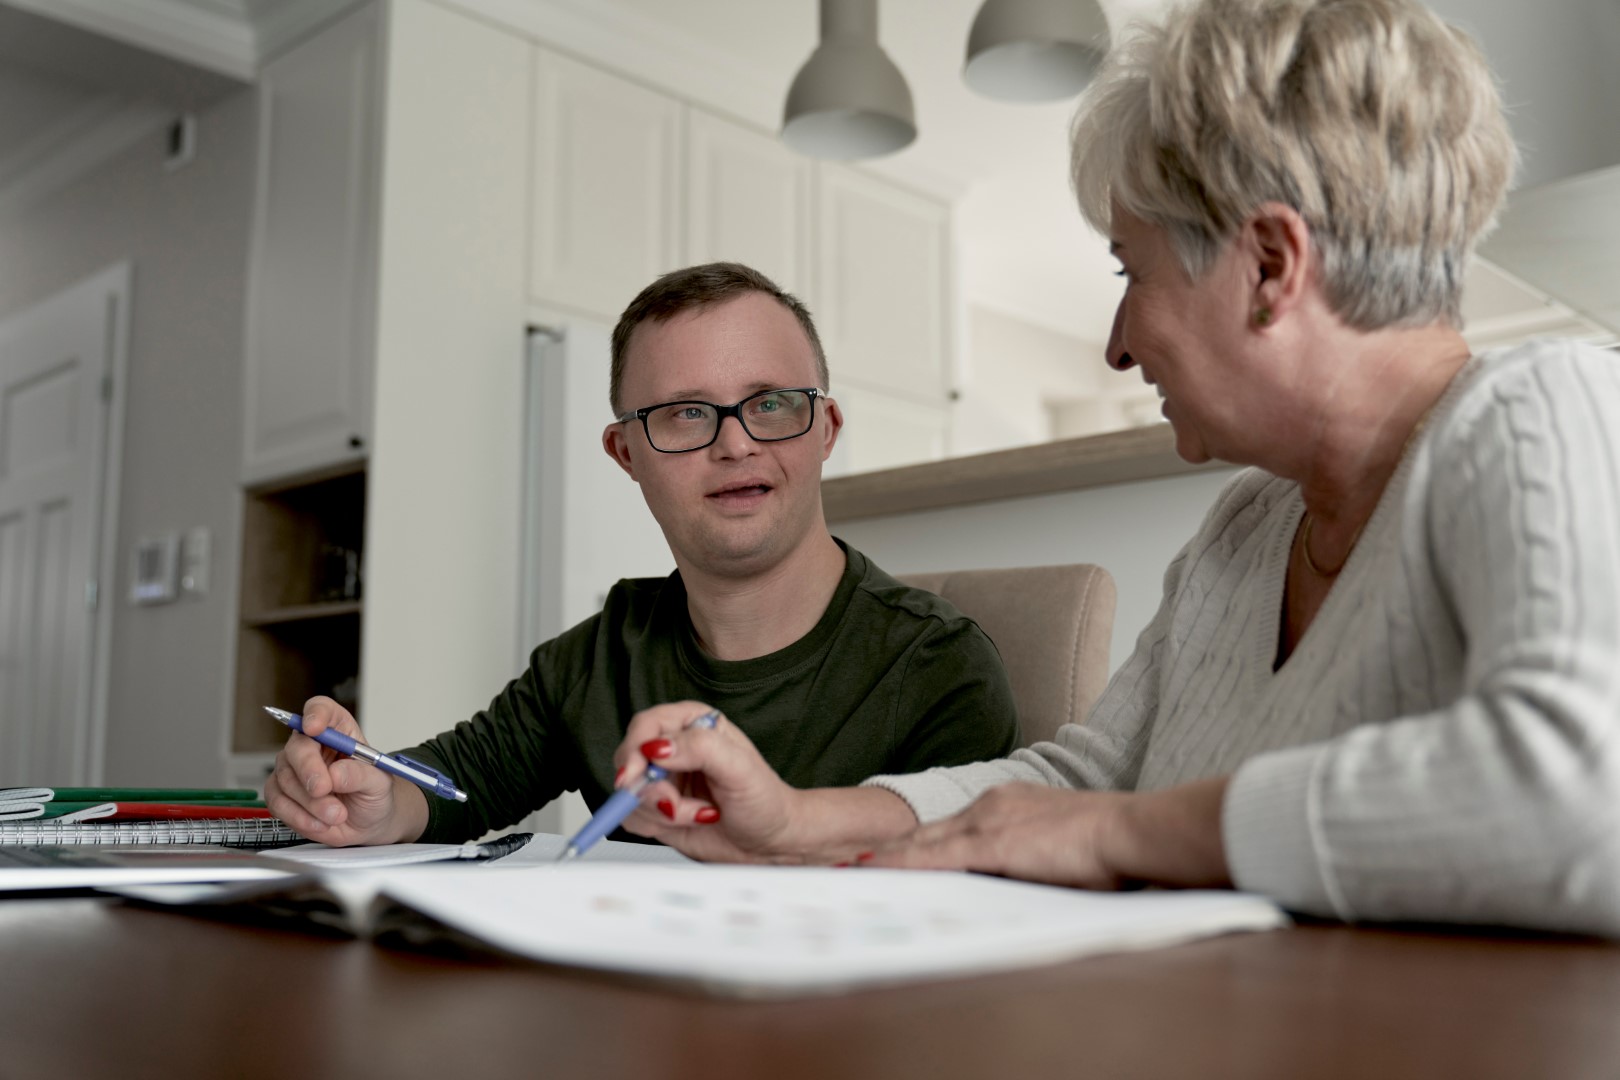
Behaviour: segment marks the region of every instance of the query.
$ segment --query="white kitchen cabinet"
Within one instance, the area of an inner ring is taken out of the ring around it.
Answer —
[[[950,408],[930,405],[839,379],[835,373],[830,397],[837,401],[846,421],[837,446],[822,471],[826,478],[939,460],[947,455],[950,430]]]
[[[563,306],[613,322],[631,299],[658,275],[681,265],[681,155],[683,106],[672,98],[537,46],[533,114],[532,231],[530,241],[530,294],[535,302]]]
[[[945,205],[847,167],[823,164],[819,171],[817,238],[817,316],[836,390],[845,380],[940,410],[947,410],[952,378],[948,261],[949,213]]]
[[[521,488],[522,336],[526,310],[533,44],[435,0],[386,0],[342,17],[264,68],[259,203],[251,263],[247,365],[247,516],[258,502],[286,502],[288,521],[259,528],[245,515],[235,701],[256,706],[363,678],[366,732],[384,745],[409,745],[447,726],[509,677],[519,529],[513,494]],[[323,542],[358,551],[363,528],[363,602],[295,594],[317,571]],[[234,700],[227,746],[238,756],[269,750],[266,729],[237,725]],[[342,503],[349,541],[322,528],[319,503]],[[321,481],[360,488],[333,501],[316,498]],[[247,542],[281,550],[280,560],[249,561]]]
[[[628,302],[658,275],[676,267],[722,259],[751,264],[806,302],[816,319],[831,369],[834,394],[847,388],[895,402],[899,418],[885,434],[866,433],[850,467],[859,469],[944,456],[954,372],[948,205],[854,168],[810,161],[791,152],[772,136],[536,45],[530,301],[614,322]]]
[[[244,480],[251,483],[365,457],[369,446],[375,322],[378,178],[381,84],[379,9],[369,4],[265,67],[259,85],[259,169],[249,281],[244,380]]]
[[[688,110],[686,217],[688,236],[685,262],[693,264],[724,260],[744,263],[762,272],[814,310],[815,300],[811,287],[812,164],[789,150],[775,138],[695,108]]]

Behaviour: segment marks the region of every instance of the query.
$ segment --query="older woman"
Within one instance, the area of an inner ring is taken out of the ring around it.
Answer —
[[[1620,933],[1620,358],[1553,340],[1474,357],[1458,331],[1463,269],[1504,196],[1515,155],[1492,78],[1474,44],[1413,0],[1203,0],[1119,48],[1084,102],[1073,132],[1073,179],[1083,215],[1110,238],[1126,279],[1107,358],[1158,387],[1182,457],[1246,463],[1166,573],[1163,604],[1085,724],[1003,761],[874,780],[857,791],[793,791],[773,778],[735,726],[686,731],[697,705],[664,706],[636,717],[620,754],[629,781],[651,756],[686,776],[660,790],[671,812],[639,811],[631,826],[705,858],[857,860],[892,866],[961,867],[1096,888],[1134,881],[1255,889],[1299,911],[1351,919],[1430,919]],[[721,808],[718,825],[693,826],[697,809]]]

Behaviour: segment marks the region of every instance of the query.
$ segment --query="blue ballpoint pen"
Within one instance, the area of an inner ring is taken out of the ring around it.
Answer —
[[[451,779],[438,771],[402,756],[384,753],[329,726],[313,739],[319,743],[342,754],[360,759],[386,772],[403,778],[443,798],[463,802],[468,800],[467,794],[455,786]],[[265,710],[281,723],[303,735],[302,716],[282,709],[266,706]]]
[[[644,774],[629,786],[615,792],[596,812],[583,828],[573,837],[556,861],[561,862],[576,858],[616,829],[639,806],[641,793],[651,784],[668,777],[668,771],[659,765],[650,762]],[[693,720],[687,727],[715,728],[720,716],[719,711],[710,711]]]

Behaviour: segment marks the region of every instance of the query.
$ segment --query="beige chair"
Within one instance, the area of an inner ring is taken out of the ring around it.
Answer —
[[[1116,599],[1115,582],[1105,570],[1089,563],[1057,566],[975,570],[897,575],[902,582],[939,594],[977,622],[995,644],[1006,666],[1019,715],[1023,746],[1053,738],[1061,724],[1083,722],[1110,675],[1110,644]]]

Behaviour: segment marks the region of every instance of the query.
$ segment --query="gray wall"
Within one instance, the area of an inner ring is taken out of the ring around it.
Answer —
[[[1620,100],[1620,0],[1426,0],[1439,15],[1467,30],[1481,44],[1500,80],[1514,134],[1525,156],[1519,187],[1530,187],[1620,163],[1620,124],[1614,119]]]
[[[239,529],[241,370],[255,143],[254,97],[244,90],[199,116],[196,160],[172,173],[164,170],[162,136],[146,138],[88,177],[0,222],[0,316],[14,313],[115,262],[129,259],[133,275],[116,579],[102,594],[114,607],[104,779],[111,783],[205,785],[221,780]],[[130,548],[138,537],[201,525],[213,532],[212,586],[208,596],[155,607],[132,608],[127,601]]]
[[[891,573],[1091,562],[1106,568],[1117,582],[1118,604],[1112,641],[1111,668],[1119,668],[1155,611],[1161,597],[1163,572],[1174,555],[1192,536],[1223,485],[1237,470],[1222,469],[1190,475],[833,524],[834,534],[854,545]]]

